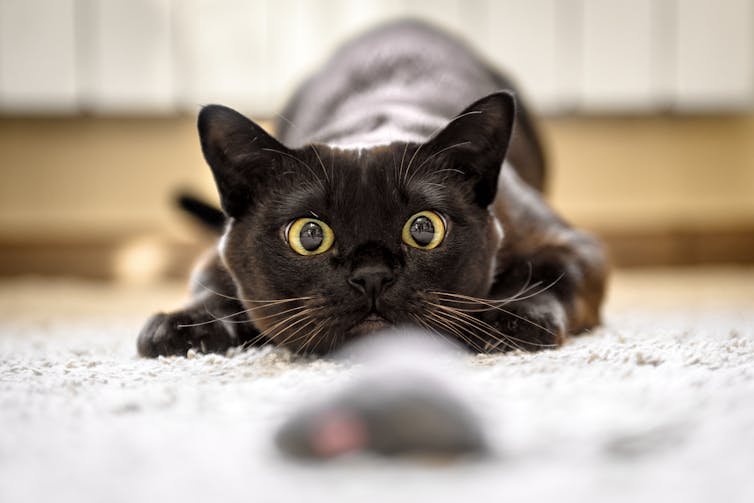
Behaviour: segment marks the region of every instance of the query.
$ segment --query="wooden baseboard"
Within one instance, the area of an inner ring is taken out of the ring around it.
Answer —
[[[139,238],[106,238],[108,239],[52,240],[37,239],[23,240],[0,240],[0,276],[32,275],[51,276],[72,276],[103,279],[153,279],[157,277],[174,278],[185,277],[198,257],[209,246],[208,242],[180,243],[161,240],[144,241]],[[754,264],[754,227],[725,229],[646,231],[609,231],[595,232],[605,243],[613,265],[617,267],[684,266],[723,264]]]
[[[145,245],[138,240],[120,239],[85,239],[76,241],[56,240],[52,241],[40,240],[0,242],[0,276],[32,275],[49,276],[71,276],[98,279],[126,279],[134,267],[128,264],[130,254],[142,255],[141,262],[148,262],[152,255],[158,264],[147,263],[144,268],[148,275],[167,278],[184,277],[189,273],[194,262],[207,247],[207,244],[159,242]],[[133,276],[140,279],[145,276],[137,272]]]
[[[616,267],[671,266],[685,266],[715,264],[754,264],[754,227],[736,227],[698,230],[680,229],[661,231],[604,231],[596,233],[607,246],[612,262]]]

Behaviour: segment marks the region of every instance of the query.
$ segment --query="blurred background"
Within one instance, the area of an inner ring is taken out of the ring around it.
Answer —
[[[223,103],[263,122],[273,120],[296,85],[342,41],[374,25],[406,16],[424,19],[460,35],[498,67],[512,75],[539,114],[552,167],[548,193],[553,204],[567,219],[604,237],[617,266],[754,263],[754,0],[0,0],[0,275],[71,275],[141,282],[184,275],[197,253],[210,241],[176,209],[172,198],[182,188],[216,201],[210,171],[204,164],[195,130],[195,115],[202,104]]]

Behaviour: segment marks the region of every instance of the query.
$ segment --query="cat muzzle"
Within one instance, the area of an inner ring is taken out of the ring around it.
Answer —
[[[372,312],[363,319],[348,330],[348,334],[354,336],[361,336],[392,326],[391,322],[379,314],[374,312]]]

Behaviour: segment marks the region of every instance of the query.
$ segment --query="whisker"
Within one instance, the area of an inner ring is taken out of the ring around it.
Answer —
[[[295,313],[277,322],[260,333],[243,345],[252,345],[264,338],[272,339],[274,337],[280,334],[283,330],[291,328],[306,320],[312,312],[322,309],[322,307],[313,307],[303,306],[305,309],[300,309],[296,308],[285,311],[281,313],[277,313],[270,316],[271,317],[280,316],[290,311],[296,311]],[[276,344],[282,347],[290,336],[282,342]],[[297,320],[295,322],[291,323],[293,320]]]
[[[330,343],[328,349],[328,353],[332,352],[333,350],[338,348],[339,343],[341,340],[345,340],[345,335],[340,331],[333,333],[328,329],[328,322],[323,322],[321,327],[316,334],[318,338],[321,335],[329,336]]]
[[[261,341],[264,336],[260,335],[262,334],[258,334],[251,339],[242,343],[238,348],[242,351],[248,350],[247,349],[256,345]]]
[[[202,283],[201,281],[195,280],[197,284],[209,292],[221,297],[242,302],[259,303],[270,302],[300,300],[309,300],[315,297],[311,296],[299,297],[280,299],[258,299],[254,300],[250,299],[245,299],[237,297],[230,296],[219,292]]]
[[[275,313],[260,317],[256,317],[252,320],[228,320],[224,322],[228,323],[237,323],[239,324],[253,322],[276,317],[281,316],[285,314],[309,308],[309,306],[303,305],[299,306],[285,310],[279,313]],[[257,309],[264,307],[269,307],[267,306],[261,306]]]
[[[565,273],[561,273],[556,279],[539,290],[529,294],[529,292],[543,283],[539,281],[509,297],[502,299],[489,299],[470,296],[449,292],[435,291],[427,292],[436,295],[456,298],[464,300],[453,300],[452,302],[473,304],[478,303],[486,305],[500,306],[531,298],[541,294],[550,289],[562,279]]]
[[[305,354],[307,353],[307,349],[310,343],[314,341],[315,339],[321,332],[324,327],[325,323],[321,321],[317,324],[309,331],[308,336],[305,341],[302,345],[299,351]]]
[[[292,122],[292,121],[282,114],[280,113],[275,113],[276,116],[284,121],[289,125],[295,129],[300,131],[297,125]]]
[[[485,352],[475,343],[465,335],[461,331],[467,331],[463,325],[460,325],[447,317],[442,316],[437,311],[427,313],[435,322],[443,326],[454,334],[459,337],[461,341],[466,342],[473,349],[479,353]]]
[[[311,167],[301,159],[289,153],[284,152],[279,150],[268,148],[264,148],[261,150],[279,154],[292,159],[296,161],[305,167],[310,172],[322,189],[322,190],[326,192],[325,185],[319,177]]]
[[[225,294],[219,292],[211,288],[198,280],[194,280],[197,284],[205,290],[217,296],[225,298],[232,300],[236,300],[242,302],[248,301],[247,299],[243,299]]]
[[[437,170],[433,172],[435,174],[445,172],[454,172],[459,174],[464,175],[464,172],[460,170],[453,168],[442,168],[444,169]]]
[[[467,320],[459,316],[457,313],[438,311],[438,315],[442,317],[449,323],[461,330],[467,335],[476,339],[486,347],[489,341],[479,335],[480,328],[472,324]],[[505,342],[504,338],[500,338],[505,334],[498,334],[496,330],[495,333],[486,330],[482,330],[482,333],[496,341],[501,342]],[[480,353],[487,352],[481,347],[477,346]]]
[[[456,311],[446,306],[436,306],[445,311],[445,315],[453,318],[458,322],[470,328],[475,328],[467,332],[486,344],[488,341],[476,334],[476,331],[480,331],[497,342],[506,344],[506,346],[512,349],[520,349],[514,343],[510,341],[511,337],[507,334],[502,333],[494,327],[470,315]]]
[[[523,297],[516,298],[515,301],[519,301],[528,299],[534,297],[543,293],[553,287],[567,274],[563,272],[553,281],[544,287],[540,290],[533,293],[534,294],[527,295]],[[542,284],[542,282],[538,282],[534,284],[537,286]]]
[[[390,150],[393,166],[393,174],[394,178],[398,179],[398,165],[396,161],[395,154],[394,150],[392,149]]]
[[[519,299],[513,296],[502,299],[490,299],[480,298],[447,292],[435,291],[437,292],[428,292],[448,302],[453,303],[455,308],[471,312],[490,311],[492,308],[488,307],[473,309],[456,307],[455,304],[463,305],[464,304],[477,306],[481,304],[487,306],[491,305],[498,306],[506,305]]]
[[[205,309],[205,310],[212,318],[212,319],[202,322],[193,323],[189,324],[179,324],[175,327],[179,329],[185,328],[201,326],[224,321],[228,318],[246,313],[242,311],[225,316],[221,317],[215,317],[210,311]],[[248,320],[244,320],[242,321],[237,321],[237,323],[248,323]]]
[[[439,183],[427,182],[426,181],[422,184],[429,186],[435,186],[442,189],[446,189],[447,187],[448,186]]]
[[[421,150],[426,143],[422,143],[415,151],[412,156],[406,168],[405,175],[404,173],[403,179],[401,182],[404,187],[407,185],[407,180],[410,169],[413,162],[417,155]]]
[[[486,335],[493,338],[494,340],[499,341],[501,337],[507,338],[507,334],[504,334],[492,326],[472,316],[447,306],[443,306],[430,303],[432,305],[439,308],[444,315],[453,319],[465,326],[474,329],[469,333],[475,333],[476,331],[480,331]]]
[[[297,315],[302,313],[297,313],[277,322],[273,325],[262,331],[250,340],[245,343],[245,345],[251,345],[255,344],[264,338],[272,339],[270,335],[278,328],[296,317]]]
[[[435,291],[430,293],[442,296],[442,295],[459,298],[468,299],[463,301],[459,300],[453,300],[454,303],[463,303],[470,304],[481,303],[494,304],[498,306],[529,299],[541,294],[553,287],[566,275],[564,271],[554,280],[539,290],[529,293],[533,290],[542,285],[543,281],[538,281],[528,286],[532,273],[531,263],[529,261],[529,274],[523,288],[516,293],[509,297],[502,299],[490,299],[480,298],[447,292]],[[480,309],[478,310],[467,310],[467,312],[477,312],[489,309]]]
[[[528,272],[527,273],[527,277],[524,283],[518,292],[517,292],[505,300],[509,300],[512,298],[516,298],[523,294],[528,290],[533,274],[533,266],[531,260],[528,260],[527,263]]]
[[[439,132],[443,130],[456,121],[468,116],[473,115],[481,114],[484,112],[480,110],[473,110],[468,112],[461,114],[455,117],[447,123],[440,126],[433,131],[426,142],[422,143],[419,147],[414,153],[406,169],[406,172],[403,178],[403,184],[405,187],[405,179],[407,176],[414,159],[421,149],[425,145],[431,141]],[[463,174],[460,170],[459,173]],[[404,155],[405,157],[405,150]]]
[[[423,322],[418,318],[414,315],[412,316],[419,325],[427,331],[432,338],[438,338],[445,341],[453,342],[455,340],[451,337],[447,336],[441,330],[432,326],[432,322],[437,323],[433,320],[427,320]],[[462,336],[461,338],[462,342],[463,340]]]
[[[438,336],[444,339],[444,335],[430,324],[428,320],[427,321],[423,320],[420,316],[413,314],[409,316],[411,316],[417,324],[429,332],[433,337]]]
[[[485,327],[506,338],[512,341],[516,341],[525,344],[543,348],[548,348],[557,347],[557,344],[543,344],[528,340],[524,340],[502,332],[482,320],[464,312],[448,306],[430,303],[432,305],[441,309],[449,310],[454,312],[458,315],[468,319],[472,323],[476,324],[481,327]],[[524,317],[517,314],[501,308],[494,308],[528,323],[529,323],[556,337],[558,335],[546,328]],[[516,346],[516,350],[521,348]]]
[[[463,141],[465,142],[460,142],[456,144],[445,147],[427,157],[415,170],[414,174],[411,175],[406,182],[406,184],[410,184],[412,180],[416,174],[425,164],[435,157],[443,153],[448,150],[471,143],[470,141]]]
[[[479,110],[474,110],[458,115],[451,120],[445,125],[438,128],[433,132],[431,136],[433,136],[443,129],[447,128],[451,124],[460,119],[473,115],[483,114],[483,111]]]
[[[292,340],[291,339],[298,334],[312,321],[307,311],[304,316],[300,318],[295,322],[284,328],[289,330],[298,325],[302,322],[305,322],[301,326],[292,333],[287,335],[284,339],[276,344],[281,347],[285,347],[285,345],[299,340],[301,339],[299,338]],[[305,332],[304,336],[307,335]]]
[[[435,328],[430,325],[431,321],[439,325],[443,324],[439,320],[442,318],[435,318],[432,320],[423,320],[423,318],[417,314],[411,314],[411,316],[418,324],[432,333],[438,335],[443,338],[445,338],[444,334],[443,334]],[[469,339],[460,333],[452,329],[446,325],[443,326],[458,335],[461,341],[465,342],[475,350],[479,351],[479,348]],[[423,312],[430,316],[438,317],[439,313],[435,310],[427,310]]]
[[[297,312],[277,322],[273,325],[262,331],[258,334],[248,341],[244,342],[241,346],[242,349],[245,349],[256,344],[265,337],[270,338],[270,334],[274,332],[279,328],[292,320],[308,313],[308,311],[319,309],[320,308],[308,308],[304,305],[303,307],[306,311],[296,308],[294,308]],[[270,317],[281,316],[287,312],[278,313],[270,316]]]
[[[401,159],[399,171],[398,175],[399,175],[397,179],[402,181],[403,168],[406,154],[409,143],[405,143],[403,153]]]
[[[265,330],[260,333],[268,335],[274,332],[279,328],[295,319],[305,317],[309,314],[310,311],[318,308],[308,308],[305,310],[299,311],[288,316],[283,319],[276,322]]]
[[[250,320],[230,320],[230,318],[250,313],[259,309],[263,309],[275,305],[291,302],[292,301],[288,299],[277,301],[271,301],[263,305],[257,306],[239,311],[219,317],[215,316],[207,307],[205,302],[205,312],[213,318],[206,321],[188,324],[183,324],[177,325],[177,328],[183,328],[201,326],[217,322],[238,323],[248,323]],[[306,308],[306,306],[300,306],[284,311],[284,313],[292,311]],[[271,315],[255,319],[265,319],[273,315]]]
[[[330,152],[330,164],[329,162],[330,169],[329,167],[330,173],[332,173],[334,177],[335,175],[334,164],[335,154],[334,156],[334,151],[331,147]]]
[[[272,333],[276,330],[270,329],[261,332],[252,339],[246,343],[250,346],[255,344],[264,338],[266,338],[272,341],[272,338],[286,328],[289,328],[284,326],[281,329],[281,325],[284,325],[293,318],[288,318],[290,319],[283,320],[272,328],[276,329],[280,328],[279,332],[275,334]],[[275,346],[281,347],[283,346],[279,344],[275,344]],[[299,322],[296,322],[290,325],[291,327]]]
[[[315,154],[317,158],[327,181],[330,182],[329,175],[327,171],[320,155],[314,144],[310,144],[311,147]]]
[[[315,340],[317,336],[321,333],[326,324],[324,321],[317,323],[313,329],[299,337],[295,340],[289,342],[294,343],[302,338],[306,337],[305,342],[296,351],[297,353],[306,354],[309,344]],[[331,338],[330,347],[331,352],[333,341]]]
[[[330,182],[329,175],[325,167],[321,157],[319,153],[314,144],[310,144],[310,146],[314,152],[317,157],[322,168],[323,173],[327,181]],[[293,128],[300,132],[300,128],[289,119],[282,114],[276,113],[277,116],[284,121]]]
[[[294,314],[280,321],[269,327],[254,338],[258,340],[264,337],[268,339],[272,340],[284,330],[299,323],[301,321],[305,321],[307,318],[307,312],[303,311]],[[298,320],[288,325],[293,320],[298,318]],[[276,346],[282,347],[282,345],[276,343]]]
[[[526,322],[536,327],[541,329],[557,338],[557,334],[556,334],[549,329],[535,322],[516,313],[509,310],[505,309],[500,305],[496,305],[486,302],[482,300],[477,300],[480,304],[488,306],[489,309],[485,309],[484,311],[491,310],[496,310],[504,313]],[[462,312],[475,312],[475,310],[464,309],[456,308],[452,309]],[[451,300],[450,302],[456,302]],[[444,307],[450,307],[449,305]]]

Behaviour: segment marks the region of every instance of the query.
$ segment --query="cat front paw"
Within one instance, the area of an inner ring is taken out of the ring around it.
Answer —
[[[489,343],[487,349],[491,351],[505,351],[514,350],[537,351],[545,349],[552,349],[562,345],[566,338],[565,317],[562,307],[547,310],[539,306],[529,306],[525,304],[518,306],[508,306],[503,310],[495,311],[492,319],[487,321],[499,332],[499,340]]]
[[[138,353],[143,357],[174,356],[185,356],[190,348],[203,353],[225,353],[229,348],[238,344],[234,335],[230,333],[221,322],[213,320],[206,312],[190,311],[180,311],[172,313],[158,313],[150,318],[143,327],[138,337],[137,344]]]

